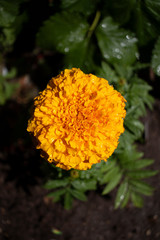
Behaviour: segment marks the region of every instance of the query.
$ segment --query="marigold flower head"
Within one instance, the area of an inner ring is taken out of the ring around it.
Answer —
[[[108,84],[108,81],[91,74],[84,74],[80,69],[74,68],[64,70],[61,74],[56,77],[51,79],[44,91],[40,92],[39,96],[35,98],[33,116],[29,121],[27,131],[33,133],[33,134],[37,141],[37,149],[41,149],[41,155],[51,163],[53,163],[58,167],[68,170],[72,168],[81,170],[85,170],[91,168],[92,164],[99,163],[102,159],[106,161],[111,155],[117,147],[120,134],[124,132],[123,119],[126,115],[125,106],[125,100],[121,94]]]

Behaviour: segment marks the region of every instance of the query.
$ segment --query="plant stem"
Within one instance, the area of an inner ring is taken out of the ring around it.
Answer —
[[[97,11],[94,19],[93,22],[90,27],[88,31],[87,37],[90,38],[92,35],[99,21],[101,15],[100,11]]]

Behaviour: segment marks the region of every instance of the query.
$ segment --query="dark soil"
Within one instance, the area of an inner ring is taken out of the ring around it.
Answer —
[[[1,136],[0,167],[0,240],[94,240],[120,240],[124,239],[137,240],[149,240],[160,239],[160,206],[159,202],[160,196],[160,174],[150,178],[148,182],[156,188],[153,196],[145,198],[143,209],[138,209],[129,204],[125,209],[119,210],[114,210],[114,199],[115,193],[114,191],[106,197],[101,196],[98,192],[88,192],[88,202],[74,201],[72,210],[64,210],[63,206],[59,203],[54,203],[46,197],[46,191],[42,187],[44,176],[41,170],[44,163],[37,152],[32,146],[28,135],[25,130],[24,121],[27,125],[27,117],[28,108],[27,104],[20,105],[15,101],[11,101],[0,109],[1,117],[1,128],[0,132]],[[160,149],[160,101],[156,100],[153,111],[148,111],[147,115],[143,120],[145,123],[145,144],[139,144],[139,149],[144,152],[146,158],[153,158],[155,161],[152,168],[159,169]],[[54,228],[61,231],[62,235],[57,235],[53,233]]]

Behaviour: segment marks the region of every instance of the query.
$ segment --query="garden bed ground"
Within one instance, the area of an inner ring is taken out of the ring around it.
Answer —
[[[0,240],[95,240],[128,240],[149,240],[160,239],[160,190],[160,174],[147,180],[156,188],[153,196],[145,198],[143,209],[138,209],[129,204],[125,209],[119,210],[114,210],[114,201],[115,191],[105,197],[101,196],[99,192],[88,192],[88,202],[81,202],[75,199],[72,210],[64,210],[63,206],[59,203],[54,203],[46,197],[46,190],[42,189],[43,179],[42,166],[44,160],[40,159],[39,154],[31,145],[28,135],[25,130],[24,121],[26,122],[27,118],[28,106],[24,104],[20,105],[15,101],[9,101],[6,106],[0,108],[1,118],[1,128],[0,132],[2,141],[0,155]],[[160,102],[158,99],[154,105],[154,112],[148,111],[147,115],[143,120],[145,123],[145,144],[139,144],[139,149],[144,151],[145,157],[156,159],[152,169],[159,169],[160,151]],[[61,235],[57,235],[52,232],[53,229],[57,229],[63,233]]]

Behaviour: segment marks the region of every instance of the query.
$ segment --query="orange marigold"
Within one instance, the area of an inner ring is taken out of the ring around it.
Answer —
[[[121,94],[108,84],[108,81],[91,74],[84,74],[80,69],[75,68],[64,70],[61,74],[54,78],[52,78],[44,91],[40,92],[39,96],[35,98],[33,116],[29,121],[27,131],[32,132],[37,141],[37,149],[42,149],[42,154],[41,155],[51,163],[53,163],[58,167],[68,170],[72,168],[81,170],[85,170],[91,168],[92,164],[99,163],[102,159],[106,161],[117,147],[120,134],[124,132],[123,119],[126,115],[125,106],[125,100]]]

